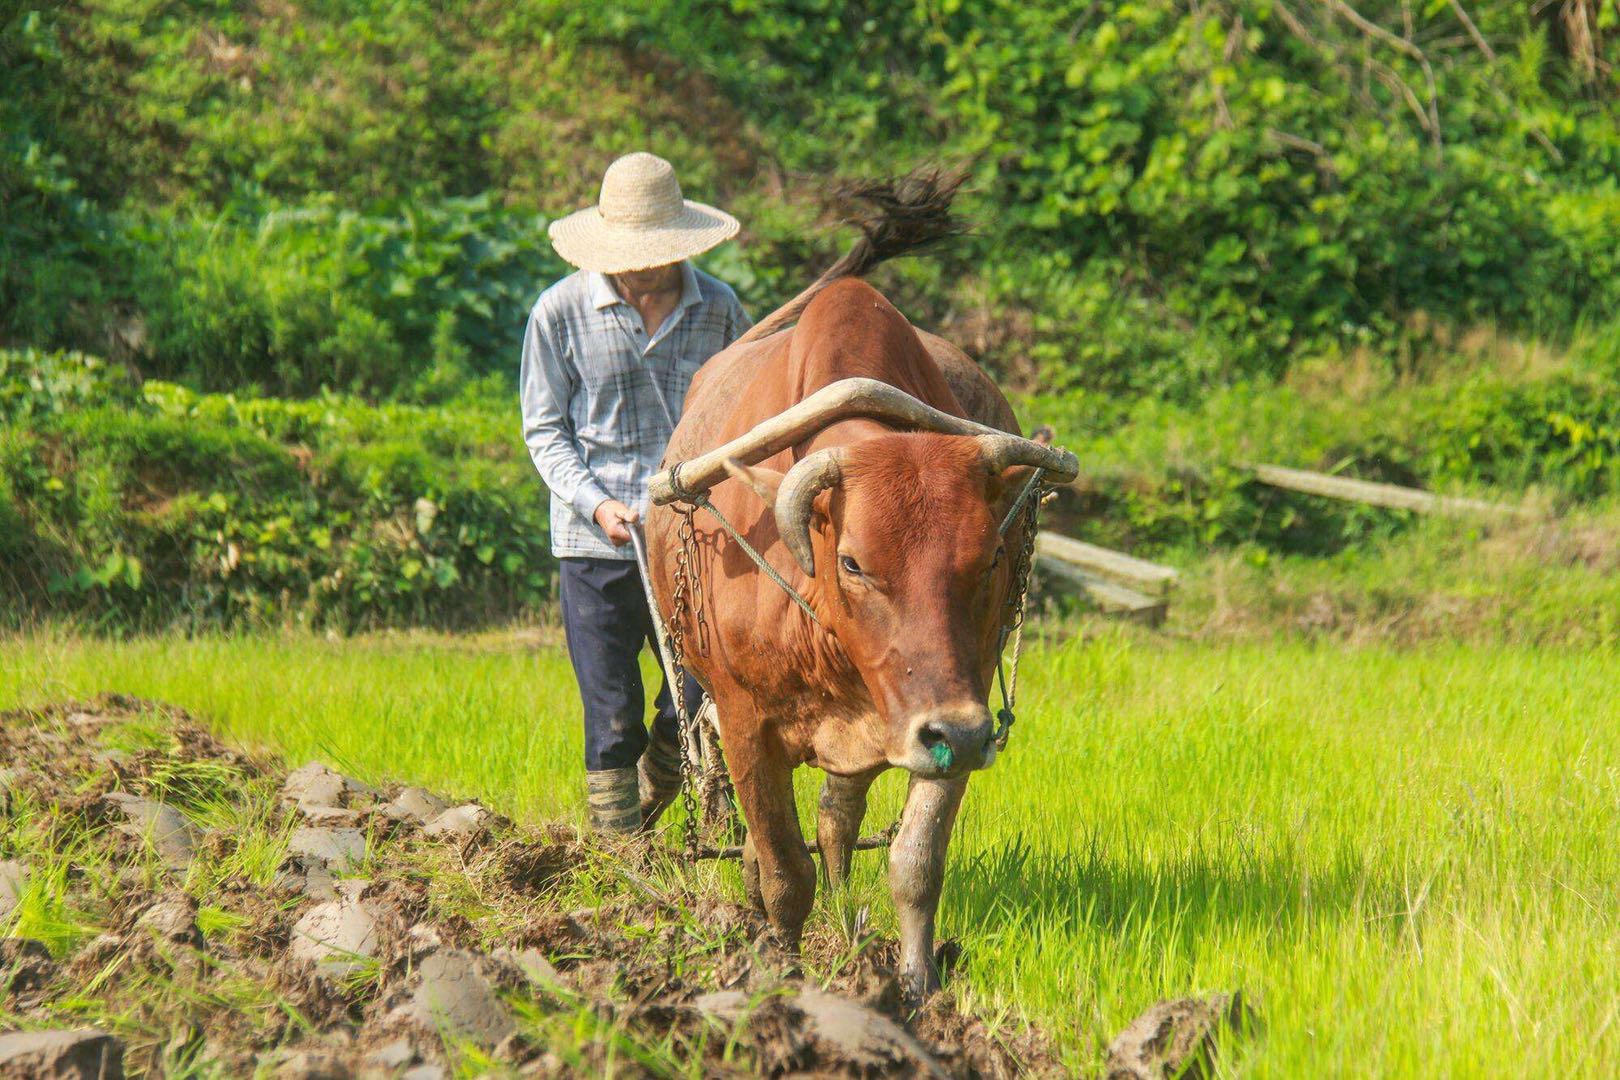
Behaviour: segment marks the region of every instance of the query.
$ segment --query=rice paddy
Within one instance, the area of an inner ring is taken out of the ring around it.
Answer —
[[[980,1012],[1041,1024],[1080,1070],[1097,1066],[1108,1039],[1156,999],[1239,988],[1256,1004],[1264,1027],[1225,1050],[1223,1075],[1606,1076],[1620,1068],[1620,841],[1620,654],[1434,643],[1404,650],[1292,642],[1195,643],[1113,633],[1026,649],[1020,715],[1009,752],[972,783],[954,841],[940,931],[961,941],[965,957],[946,987]],[[546,642],[405,635],[338,641],[298,636],[112,641],[46,633],[0,640],[0,709],[113,690],[180,704],[241,745],[272,749],[296,765],[314,757],[365,781],[404,780],[479,800],[519,820],[582,819],[581,733],[567,656]],[[881,852],[861,855],[847,897],[818,901],[816,920],[848,920],[864,906],[874,930],[894,932]],[[905,780],[891,773],[875,789],[868,830],[896,816]],[[700,871],[740,898],[741,886],[730,866]],[[807,824],[818,777],[803,770],[799,793]]]

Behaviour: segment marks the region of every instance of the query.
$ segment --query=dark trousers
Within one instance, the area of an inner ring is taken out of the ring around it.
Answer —
[[[644,644],[658,654],[654,627],[637,565],[634,561],[587,557],[560,557],[559,585],[566,642],[580,691],[584,715],[586,768],[591,771],[636,766],[649,739],[644,719],[645,696],[638,658]],[[653,724],[659,738],[679,746],[679,729],[668,680],[664,679],[655,699]],[[694,714],[702,703],[702,690],[689,674],[685,680],[687,707]]]

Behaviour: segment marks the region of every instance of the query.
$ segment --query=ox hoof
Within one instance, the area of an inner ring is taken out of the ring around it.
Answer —
[[[899,975],[900,992],[904,1009],[908,1012],[915,1012],[941,987],[938,967],[931,960],[925,964],[903,968]]]
[[[928,962],[921,964],[903,964],[898,980],[903,1003],[909,1011],[914,1011],[921,1007],[931,995],[940,989],[943,977],[951,974],[960,964],[963,952],[961,944],[956,939],[946,939],[938,944]]]

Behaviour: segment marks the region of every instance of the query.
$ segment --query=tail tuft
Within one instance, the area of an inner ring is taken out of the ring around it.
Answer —
[[[760,321],[738,340],[743,343],[768,336],[790,326],[819,291],[840,278],[863,276],[883,261],[915,252],[966,232],[966,225],[950,213],[953,200],[968,176],[967,170],[925,166],[902,177],[845,183],[833,193],[833,201],[843,214],[845,222],[858,228],[863,235],[844,255],[803,292]]]
[[[966,232],[966,225],[950,212],[955,196],[969,174],[963,169],[946,170],[936,166],[920,168],[903,177],[845,183],[834,195],[835,204],[845,212],[845,220],[859,229],[864,236],[851,249],[827,277],[860,276],[886,260],[918,251]]]

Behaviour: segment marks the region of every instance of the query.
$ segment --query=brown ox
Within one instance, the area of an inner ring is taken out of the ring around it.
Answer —
[[[995,758],[988,698],[1022,525],[997,531],[1035,463],[1051,466],[1073,458],[1010,437],[897,431],[883,421],[844,416],[752,467],[736,465],[709,491],[712,502],[812,606],[819,625],[757,567],[705,509],[696,511],[697,556],[693,569],[705,589],[705,628],[685,618],[686,662],[715,702],[724,754],[748,827],[744,870],[750,896],[786,947],[796,947],[814,897],[815,870],[798,825],[790,773],[804,763],[826,771],[816,828],[825,873],[835,885],[846,875],[872,780],[890,766],[911,771],[908,799],[890,853],[890,882],[901,926],[903,986],[915,1001],[937,986],[932,939],[948,841],[969,774]],[[816,292],[793,329],[738,343],[710,360],[694,379],[665,461],[666,468],[743,437],[824,387],[857,376],[886,384],[943,413],[1016,434],[1012,408],[973,362],[943,339],[916,330],[876,289],[846,277]],[[664,505],[647,515],[651,573],[660,610],[671,614],[680,517]]]

